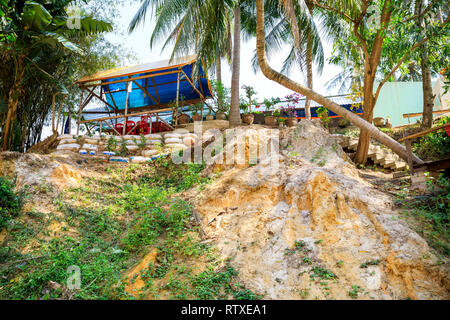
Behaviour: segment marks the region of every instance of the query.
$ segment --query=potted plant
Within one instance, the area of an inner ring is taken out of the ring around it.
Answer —
[[[325,128],[328,128],[330,120],[331,120],[328,113],[328,109],[324,107],[321,107],[317,109],[317,114],[318,116],[321,120]]]
[[[214,116],[212,114],[212,108],[208,105],[209,112],[208,113],[205,117],[205,120],[208,121],[214,120]]]
[[[189,123],[190,119],[188,115],[183,113],[180,114],[179,109],[179,107],[184,105],[184,97],[185,96],[181,95],[179,100],[178,104],[177,104],[176,100],[172,101],[169,105],[173,112],[173,122],[175,125],[175,119],[179,120],[178,121],[177,124],[185,124]]]
[[[284,118],[279,118],[278,120],[278,124],[280,129],[284,128],[285,126],[286,119]]]
[[[287,118],[285,122],[288,127],[293,127],[297,125],[298,121],[296,117],[296,115],[295,106],[291,105],[289,105],[289,106],[281,108],[281,112],[287,116]]]
[[[202,117],[201,114],[198,113],[201,112],[201,111],[203,107],[203,103],[199,102],[201,103],[197,103],[190,106],[189,109],[193,112],[192,117],[193,121],[202,121]]]
[[[254,120],[254,115],[250,113],[251,111],[251,107],[254,101],[253,96],[257,94],[255,92],[253,87],[244,85],[242,88],[244,89],[246,98],[247,98],[247,101],[243,100],[240,105],[240,108],[243,112],[242,118],[243,122],[249,124],[249,125],[253,124]]]
[[[227,118],[226,114],[229,110],[230,106],[230,89],[226,88],[221,82],[217,81],[211,81],[211,86],[212,90],[214,93],[214,103],[216,107],[216,111],[215,115],[217,120],[226,120]]]
[[[292,127],[297,125],[298,121],[296,117],[296,109],[300,101],[303,97],[303,96],[297,93],[292,93],[294,94],[288,95],[285,97],[288,102],[290,102],[290,103],[287,107],[283,108],[283,112],[288,116],[288,119],[286,119],[286,124],[288,127]]]
[[[265,124],[271,126],[275,126],[277,123],[277,117],[273,112],[271,113],[265,113]],[[270,111],[274,105],[278,104],[281,100],[280,98],[273,98],[273,97],[270,99],[264,99],[263,105],[264,104],[266,108],[266,111]],[[278,114],[279,116],[279,111]]]

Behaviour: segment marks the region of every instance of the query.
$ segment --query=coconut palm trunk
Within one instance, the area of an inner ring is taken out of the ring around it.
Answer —
[[[323,106],[340,115],[344,118],[360,128],[365,130],[368,134],[370,136],[391,149],[401,157],[406,160],[409,158],[405,147],[387,135],[383,133],[370,123],[362,118],[337,104],[331,100],[296,82],[271,68],[268,62],[265,52],[265,37],[264,14],[264,0],[256,0],[257,14],[257,52],[258,62],[262,72],[267,78],[280,84],[287,88],[304,95]],[[413,154],[413,161],[419,164],[423,164],[423,161]]]
[[[240,76],[240,44],[241,28],[240,9],[239,4],[234,10],[234,25],[233,46],[232,69],[231,94],[231,102],[229,120],[230,126],[237,126],[241,123],[239,103],[239,90],[240,86],[239,82]]]
[[[216,81],[222,83],[222,73],[221,62],[221,58],[219,54],[216,59]]]
[[[311,31],[310,31],[307,37],[306,59],[307,79],[307,85],[309,89],[313,90],[313,69],[312,71],[313,66],[312,57],[313,43],[312,38]],[[305,115],[306,119],[310,120],[311,118],[311,109],[310,111],[311,100],[308,98],[306,98],[305,105]],[[312,17],[313,11],[313,5],[310,1],[306,1],[306,3],[308,10]]]
[[[307,84],[308,88],[312,90],[313,88],[313,80],[312,59],[312,40],[310,35],[308,35],[307,42],[306,60],[307,76]],[[311,101],[312,100],[307,97],[305,103],[305,115],[306,119],[310,120],[311,118],[311,111],[310,107],[311,105]]]

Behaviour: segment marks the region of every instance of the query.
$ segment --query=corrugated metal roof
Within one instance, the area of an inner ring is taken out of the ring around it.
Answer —
[[[196,61],[197,55],[191,55],[189,56],[175,58],[171,61],[169,60],[165,60],[143,64],[112,69],[99,72],[79,79],[76,83],[83,83],[96,81],[122,77],[134,75],[142,73],[152,72],[162,70],[183,66],[190,64]]]

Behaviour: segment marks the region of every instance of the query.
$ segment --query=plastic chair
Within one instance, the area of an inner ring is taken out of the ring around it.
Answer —
[[[148,116],[141,116],[141,120],[138,125],[137,132],[139,134],[143,134],[145,135],[150,133],[150,127],[148,121]]]
[[[124,127],[123,123],[117,123],[116,125],[115,123],[115,128],[120,135],[124,134],[123,133],[123,125]]]
[[[135,126],[135,122],[133,121],[127,121],[126,124],[126,134],[133,135],[135,134],[135,130],[134,128],[131,132],[130,130]]]

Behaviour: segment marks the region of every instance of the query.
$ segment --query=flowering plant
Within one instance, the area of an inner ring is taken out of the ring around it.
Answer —
[[[292,118],[296,118],[296,113],[295,106],[293,105],[288,105],[290,106],[282,107],[281,108],[281,112],[285,114],[289,117]]]
[[[281,111],[289,117],[292,118],[296,118],[297,115],[295,110],[297,106],[300,102],[303,97],[302,95],[297,93],[295,93],[285,96],[285,99],[290,103],[288,106],[284,107],[281,108]]]

